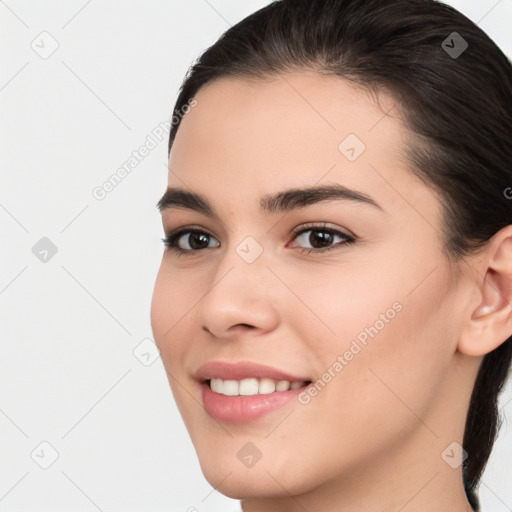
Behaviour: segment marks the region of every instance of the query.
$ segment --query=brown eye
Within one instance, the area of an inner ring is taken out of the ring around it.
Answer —
[[[176,252],[181,253],[196,252],[210,247],[209,242],[214,239],[211,235],[203,231],[197,230],[189,230],[180,230],[170,234],[162,240],[166,246]],[[183,242],[185,247],[181,247]],[[190,247],[186,247],[187,243]]]
[[[310,244],[311,247],[299,248],[300,252],[317,252],[322,253],[336,248],[342,245],[349,245],[355,242],[354,238],[339,231],[334,229],[327,228],[323,225],[319,226],[311,226],[295,231],[295,240],[299,240],[304,244]],[[338,240],[342,241],[333,246],[333,245]]]

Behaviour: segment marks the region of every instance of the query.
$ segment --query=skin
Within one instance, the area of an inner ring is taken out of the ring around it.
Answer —
[[[449,262],[441,251],[441,209],[437,194],[411,174],[403,157],[403,143],[409,133],[393,108],[394,100],[382,93],[378,104],[369,94],[338,77],[321,75],[311,71],[296,71],[263,80],[222,78],[199,89],[196,106],[184,117],[171,151],[168,183],[205,195],[219,213],[220,221],[186,209],[170,209],[161,213],[165,234],[191,224],[212,237],[208,248],[180,256],[166,248],[155,284],[151,310],[152,329],[176,401],[208,482],[224,495],[241,500],[244,512],[299,512],[471,511],[462,484],[461,465],[453,469],[441,455],[454,440],[462,445],[465,419],[476,374],[484,355],[499,346],[512,332],[512,225],[497,233],[482,252],[460,263]],[[241,425],[215,422],[203,409],[199,385],[192,376],[197,368],[209,360],[254,361],[318,380],[364,329],[371,326],[397,302],[403,307],[306,406],[296,400],[252,423]],[[258,211],[261,196],[288,188],[339,183],[371,196],[385,211],[360,203],[330,200],[287,213],[265,214]],[[313,248],[315,230],[295,239],[292,230],[308,223],[325,223],[332,229],[357,237],[351,246],[334,237],[330,252],[301,253],[299,248]],[[365,143],[367,149],[352,163],[338,150],[339,143],[351,132]],[[264,249],[251,265],[241,258],[235,248],[249,235]],[[248,469],[236,454],[249,441],[259,449],[263,457]],[[181,237],[181,248],[190,249],[190,235]]]

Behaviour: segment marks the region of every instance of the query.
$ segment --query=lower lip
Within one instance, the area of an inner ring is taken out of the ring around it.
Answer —
[[[303,386],[297,389],[249,396],[228,396],[212,391],[208,382],[201,383],[203,404],[208,414],[217,421],[238,424],[243,424],[256,420],[294,400],[297,396],[307,388],[307,386]]]

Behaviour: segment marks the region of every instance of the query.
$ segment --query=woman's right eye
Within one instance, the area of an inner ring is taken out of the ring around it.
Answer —
[[[186,230],[181,230],[171,233],[164,238],[161,239],[165,246],[178,254],[191,253],[214,246],[209,246],[209,239],[213,239],[213,236],[203,231],[188,229]],[[182,240],[186,242],[184,243],[190,247],[181,248]],[[220,243],[216,246],[220,248]]]

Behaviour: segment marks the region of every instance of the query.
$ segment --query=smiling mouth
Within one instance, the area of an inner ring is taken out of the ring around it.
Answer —
[[[268,378],[249,378],[238,380],[228,379],[212,378],[203,381],[210,389],[216,393],[228,396],[251,396],[269,394],[289,391],[308,386],[313,382],[309,380],[305,381],[295,381],[291,382],[286,380],[276,380]]]

